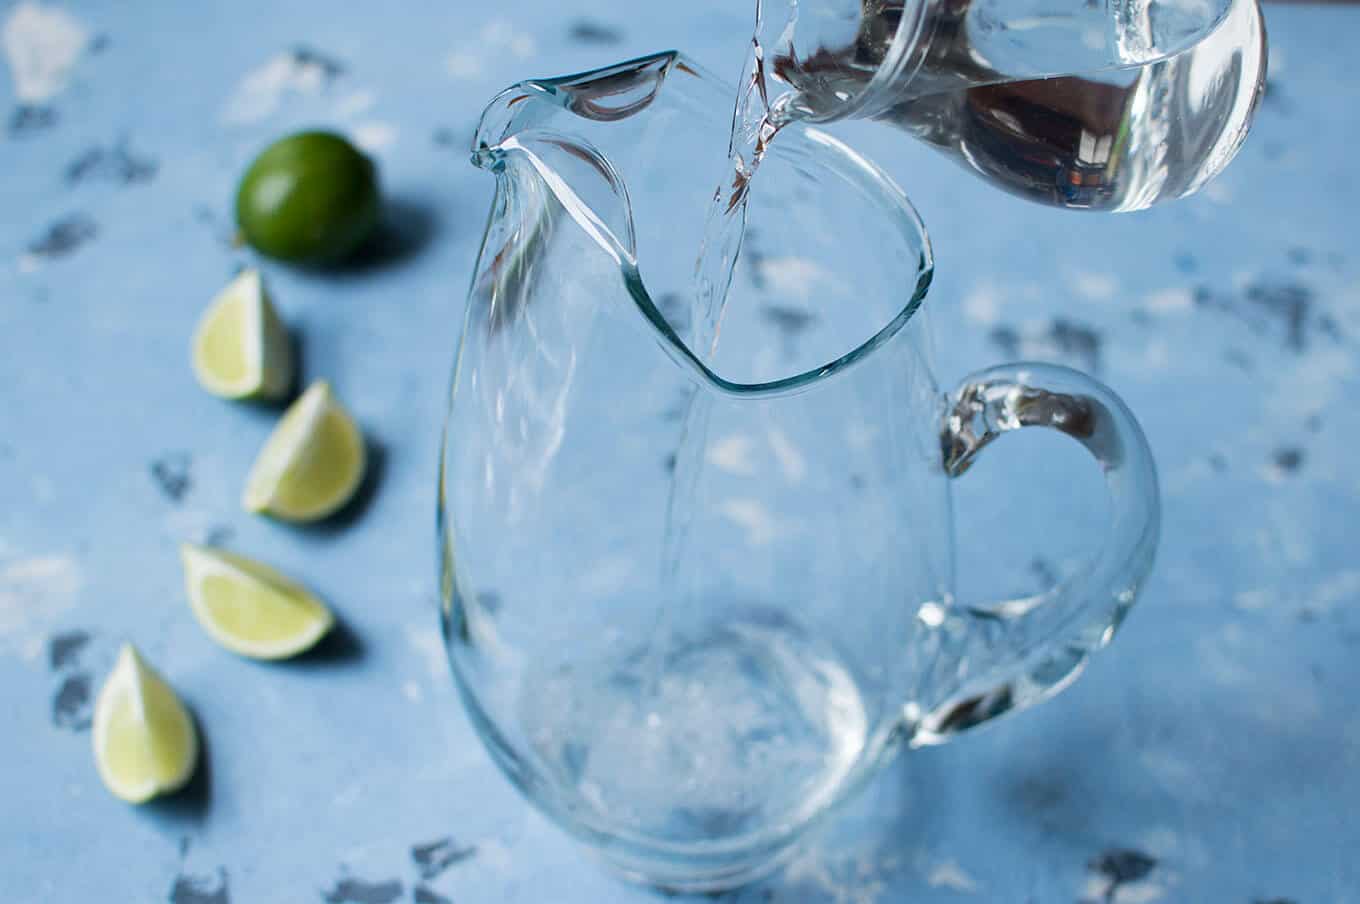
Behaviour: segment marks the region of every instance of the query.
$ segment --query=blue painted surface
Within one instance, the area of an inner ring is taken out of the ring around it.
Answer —
[[[613,880],[521,801],[486,756],[457,705],[437,635],[432,554],[433,477],[444,387],[491,182],[465,162],[464,146],[485,99],[515,78],[563,73],[671,45],[734,75],[750,18],[744,4],[658,4],[643,17],[624,3],[403,4],[401,10],[248,2],[220,5],[61,6],[86,34],[65,85],[1,82],[0,199],[0,811],[0,884],[6,900],[343,901],[650,901],[655,894]],[[1100,901],[1120,868],[1128,877],[1105,901],[1343,902],[1360,897],[1360,699],[1357,537],[1360,479],[1351,450],[1360,433],[1360,285],[1355,242],[1354,9],[1270,8],[1272,88],[1240,159],[1202,196],[1146,213],[1105,218],[1043,210],[1000,196],[932,152],[866,127],[847,132],[905,186],[933,233],[938,267],[930,308],[944,382],[1016,354],[1093,368],[1139,413],[1161,465],[1166,523],[1158,570],[1119,640],[1057,701],[947,746],[904,756],[781,876],[730,901]],[[237,501],[245,473],[277,412],[213,400],[192,381],[187,339],[204,304],[249,255],[228,245],[230,193],[249,156],[283,131],[317,123],[346,129],[372,147],[406,238],[388,259],[330,276],[264,265],[282,314],[303,343],[303,375],[330,379],[383,453],[368,499],[340,523],[301,531],[243,514]],[[959,484],[963,595],[1026,590],[1088,548],[1101,511],[1066,499],[1100,485],[1079,451],[1052,437],[1016,436]],[[325,655],[290,664],[245,663],[215,647],[194,623],[184,600],[174,543],[213,537],[302,577],[335,605],[350,638]],[[134,640],[195,709],[206,743],[206,765],[188,793],[138,810],[107,796],[93,771],[84,703],[123,640]]]

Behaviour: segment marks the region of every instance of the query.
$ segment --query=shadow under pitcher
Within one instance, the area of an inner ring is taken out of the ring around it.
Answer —
[[[722,309],[704,311],[694,275],[710,197],[726,173],[730,99],[722,85],[680,54],[662,53],[586,74],[520,83],[497,96],[482,117],[472,159],[496,177],[496,192],[469,296],[452,382],[440,465],[438,536],[444,633],[455,678],[476,729],[501,768],[537,808],[627,876],[673,889],[712,890],[741,885],[780,864],[806,832],[903,748],[937,743],[997,715],[1042,701],[1066,685],[1113,635],[1150,569],[1160,528],[1156,473],[1143,434],[1123,402],[1094,379],[1065,368],[1020,362],[978,372],[947,394],[934,381],[924,302],[933,268],[927,233],[903,193],[875,166],[815,126],[791,124],[772,145],[749,199],[741,253]],[[955,600],[950,484],[995,436],[1034,425],[1073,436],[1100,462],[1111,498],[1110,535],[1093,560],[1067,581],[1037,597],[983,604]]]

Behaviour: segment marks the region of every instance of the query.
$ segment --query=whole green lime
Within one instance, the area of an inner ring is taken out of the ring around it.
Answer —
[[[312,264],[334,263],[354,252],[374,230],[379,219],[380,203],[376,169],[373,163],[342,136],[325,131],[307,131],[288,136],[270,145],[253,160],[241,181],[236,195],[236,219],[244,240],[263,254],[285,261]]]

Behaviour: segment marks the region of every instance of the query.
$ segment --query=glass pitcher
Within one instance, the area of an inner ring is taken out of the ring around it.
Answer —
[[[1228,166],[1246,136],[1266,82],[1266,36],[1257,0],[1091,0],[765,0],[757,3],[757,26],[744,77],[744,135],[734,150],[750,154],[761,130],[777,130],[784,122],[870,118],[896,126],[943,151],[998,187],[1027,199],[1069,208],[1127,211],[1192,193]]]
[[[874,165],[817,128],[796,124],[773,146],[750,204],[746,242],[721,323],[706,329],[694,302],[694,264],[712,185],[726,170],[727,92],[685,57],[667,52],[577,76],[520,83],[499,95],[482,116],[473,161],[496,176],[496,194],[473,279],[451,387],[438,484],[442,612],[447,651],[468,713],[495,760],[536,807],[627,875],[669,888],[704,891],[738,885],[777,865],[809,828],[901,749],[936,743],[996,715],[1042,701],[1077,676],[1089,654],[1108,643],[1148,573],[1159,533],[1158,483],[1143,435],[1125,405],[1094,379],[1060,367],[1017,363],[978,372],[948,395],[935,385],[924,305],[933,267],[925,230],[902,192]],[[954,599],[950,483],[994,437],[1033,425],[1071,435],[1101,463],[1113,505],[1109,538],[1077,576],[1034,598],[982,603]]]

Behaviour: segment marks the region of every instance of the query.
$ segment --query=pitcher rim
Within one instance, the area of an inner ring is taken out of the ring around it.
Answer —
[[[779,379],[760,382],[743,382],[726,379],[708,366],[672,328],[650,295],[634,261],[622,267],[626,290],[666,354],[701,384],[727,397],[760,398],[807,390],[861,362],[890,340],[910,321],[925,299],[933,278],[934,262],[929,233],[917,210],[897,183],[873,161],[821,128],[805,123],[793,123],[811,143],[830,150],[859,171],[872,188],[874,201],[889,213],[907,244],[919,246],[915,284],[909,297],[890,319],[858,345],[825,363]],[[650,105],[673,70],[720,86],[724,82],[707,69],[677,50],[666,50],[567,75],[521,80],[497,93],[482,112],[471,143],[470,162],[480,169],[489,169],[494,150],[512,136],[513,107],[528,97],[535,97],[566,108],[558,89],[567,84],[580,85],[612,77],[647,66],[661,65],[656,88],[625,114],[630,115]],[[499,132],[494,141],[488,140],[490,131]],[[502,114],[502,122],[496,123],[496,113]]]

